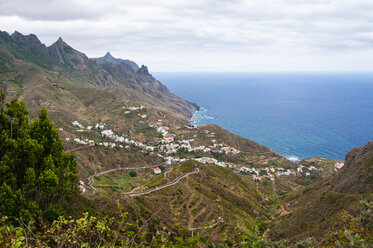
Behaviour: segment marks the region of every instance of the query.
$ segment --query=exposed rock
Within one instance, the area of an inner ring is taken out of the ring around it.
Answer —
[[[143,75],[150,75],[147,67],[143,65],[141,67],[137,72],[138,74]]]
[[[21,44],[29,47],[36,46],[42,47],[45,48],[45,45],[41,43],[39,39],[38,39],[36,35],[32,34],[30,34],[25,36],[20,33],[17,31],[15,31],[11,36],[15,42],[16,41],[23,43]]]

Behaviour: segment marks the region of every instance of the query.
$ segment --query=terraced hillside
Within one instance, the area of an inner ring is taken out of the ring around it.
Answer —
[[[184,173],[191,170],[195,167],[199,169],[199,173],[190,175],[174,185],[154,192],[150,194],[138,196],[127,196],[122,200],[122,204],[128,209],[133,209],[135,216],[141,216],[145,219],[154,215],[146,228],[155,229],[166,227],[175,232],[182,228],[190,235],[192,231],[210,240],[212,242],[217,243],[229,240],[241,240],[244,233],[252,235],[253,239],[260,239],[265,227],[267,219],[267,210],[264,205],[272,195],[264,194],[257,189],[251,182],[244,177],[228,169],[217,166],[205,165],[198,163],[185,162],[173,168],[170,177],[176,176],[179,172]]]

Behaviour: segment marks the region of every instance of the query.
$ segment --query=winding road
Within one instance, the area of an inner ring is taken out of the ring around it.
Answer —
[[[136,196],[148,194],[161,189],[174,185],[180,181],[182,179],[188,176],[189,175],[194,174],[199,172],[199,170],[197,167],[194,171],[190,172],[187,173],[180,176],[176,178],[172,181],[171,182],[164,185],[158,186],[154,188],[149,189],[141,192],[136,192],[130,193],[132,192],[126,193],[121,193],[121,195],[128,196]]]
[[[88,182],[87,186],[94,192],[94,194],[98,192],[98,190],[93,187],[92,184],[94,183],[94,179],[92,179],[96,176],[98,176],[112,172],[120,170],[129,170],[138,171],[148,169],[152,169],[161,165],[163,164],[159,164],[157,165],[148,166],[140,167],[120,167],[96,173],[95,174],[88,177]]]
[[[96,173],[95,174],[88,177],[88,182],[87,187],[88,187],[93,191],[93,195],[97,193],[99,191],[91,185],[94,183],[94,176],[98,176],[112,172],[122,170],[139,170],[152,169],[155,167],[159,166],[160,164],[157,165],[148,166],[140,167],[121,167],[108,170]],[[195,170],[182,175],[176,178],[172,181],[171,182],[164,185],[159,186],[140,192],[135,192],[121,193],[122,195],[129,196],[137,196],[147,194],[173,185],[180,181],[183,178],[188,176],[189,175],[194,174],[199,172],[199,168],[195,168]],[[165,174],[167,173],[168,177],[169,171],[168,174],[166,171]]]

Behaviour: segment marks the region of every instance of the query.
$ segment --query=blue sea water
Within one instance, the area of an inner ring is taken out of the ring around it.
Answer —
[[[281,154],[293,159],[302,159],[310,157],[320,157],[343,160],[347,152],[356,147],[365,145],[369,141],[373,141],[373,74],[363,73],[221,73],[154,73],[155,77],[163,83],[176,94],[201,106],[201,110],[194,115],[192,121],[197,125],[214,123],[234,133],[262,144]]]

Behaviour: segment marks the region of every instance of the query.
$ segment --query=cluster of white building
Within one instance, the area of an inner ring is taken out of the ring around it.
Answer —
[[[66,138],[67,141],[70,141],[85,145],[98,145],[110,148],[120,147],[121,148],[130,148],[129,145],[137,147],[143,150],[153,152],[156,148],[161,153],[166,155],[166,164],[186,161],[177,157],[170,157],[169,155],[175,154],[181,149],[186,152],[201,152],[208,153],[212,152],[225,154],[228,155],[233,155],[241,152],[233,147],[232,147],[216,143],[215,139],[212,140],[213,146],[193,146],[194,139],[186,139],[173,142],[176,135],[169,132],[169,126],[162,126],[162,120],[159,120],[157,124],[149,124],[150,127],[155,128],[158,133],[162,134],[162,140],[160,140],[158,146],[150,146],[138,141],[132,140],[116,134],[113,130],[104,128],[108,125],[104,123],[97,123],[93,128],[100,131],[103,138],[111,139],[113,142],[101,142],[99,143],[92,140],[76,138],[70,140],[70,138]],[[224,167],[230,166],[223,162],[220,162],[213,158],[209,157],[202,157],[204,158],[195,159],[201,163],[214,164]],[[84,129],[84,126],[77,121],[72,122],[72,124],[77,127]],[[130,107],[129,110],[134,111],[145,109],[141,106],[139,107]],[[91,130],[93,126],[88,126],[86,130]],[[214,137],[214,133],[207,133],[212,137]],[[190,128],[196,128],[194,127],[186,126]]]
[[[95,145],[95,142],[92,140],[86,139],[74,138],[73,141],[79,144],[88,145]],[[69,138],[66,138],[67,141],[69,141]]]
[[[73,121],[71,122],[74,127],[77,127],[81,129],[75,130],[76,131],[80,132],[89,131],[93,129],[93,126],[88,125],[86,128],[82,124],[77,121]],[[105,124],[98,124],[100,123],[96,124],[95,128],[98,129],[103,129]]]
[[[142,106],[136,107],[125,107],[125,106],[122,108],[130,111],[137,111],[147,109],[145,107],[141,105]]]
[[[125,109],[125,113],[124,111],[125,114],[129,114],[134,111],[140,111],[146,109],[144,106],[134,107],[125,107],[124,105],[123,109]],[[146,117],[141,117],[143,118],[147,117],[145,116]]]
[[[214,139],[211,141],[215,144],[211,147],[203,146],[192,146],[191,144],[195,139],[188,139],[180,140],[176,143],[174,143],[175,134],[169,133],[169,127],[158,125],[163,121],[158,119],[158,124],[149,124],[150,127],[156,128],[156,131],[162,134],[162,139],[160,142],[159,150],[163,152],[167,155],[177,153],[179,149],[183,149],[188,152],[192,152],[201,151],[205,153],[213,152],[222,153],[229,155],[234,155],[240,152],[239,150],[229,146],[225,146],[222,144],[216,144],[216,140]],[[191,129],[195,129],[195,127],[187,126],[186,127]]]
[[[142,142],[131,140],[122,136],[120,136],[114,133],[112,130],[108,129],[107,130],[103,130],[102,129],[101,134],[103,138],[109,138],[113,140],[117,143],[123,143],[128,145],[132,145],[147,151],[154,151],[154,147],[143,144]],[[114,146],[111,148],[115,147],[115,142],[114,144],[113,142]],[[105,142],[104,145],[105,147]]]
[[[105,123],[98,123],[95,125],[95,129],[99,130],[103,130],[105,126]]]
[[[221,162],[214,158],[208,157],[204,157],[200,158],[194,158],[194,160],[204,164],[213,164],[223,167],[234,168],[231,165],[224,162]]]
[[[245,166],[242,166],[239,170],[239,172],[243,173],[252,174],[254,180],[259,181],[261,181],[265,179],[269,179],[273,181],[275,177],[288,176],[300,176],[304,175],[306,176],[310,176],[312,171],[316,171],[318,170],[316,167],[312,166],[306,167],[302,165],[299,165],[296,170],[281,168],[283,167],[276,167],[278,168],[273,167],[267,168],[269,167],[255,169],[257,168],[249,168]]]
[[[234,147],[226,146],[222,144],[216,144],[216,140],[214,139],[211,141],[214,143],[213,146],[204,146],[202,145],[198,146],[194,146],[191,144],[195,139],[188,139],[180,140],[176,143],[174,143],[175,134],[169,133],[169,127],[165,126],[159,126],[155,124],[149,124],[150,127],[156,128],[157,132],[161,133],[163,138],[160,142],[159,150],[163,152],[167,155],[177,153],[179,149],[183,149],[188,152],[194,152],[201,151],[205,153],[214,152],[219,153],[223,153],[227,155],[234,155],[239,153],[240,151]]]

